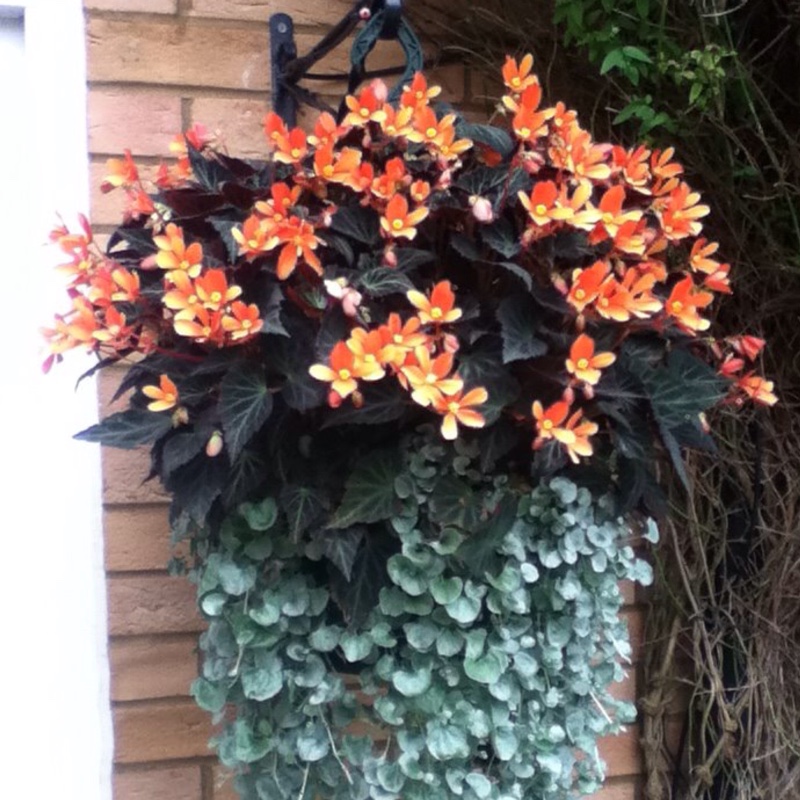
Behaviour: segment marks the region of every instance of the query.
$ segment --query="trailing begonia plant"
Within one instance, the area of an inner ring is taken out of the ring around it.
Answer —
[[[150,447],[152,471],[170,494],[172,537],[192,539],[190,567],[209,626],[201,641],[206,659],[193,691],[199,703],[227,722],[215,743],[244,798],[465,798],[554,798],[595,790],[603,776],[596,740],[631,718],[632,708],[608,694],[629,654],[618,580],[647,578],[628,541],[641,527],[629,513],[663,514],[656,464],[667,458],[684,479],[683,448],[714,449],[704,414],[718,403],[775,402],[771,384],[755,371],[763,342],[751,336],[712,336],[710,313],[716,295],[730,293],[729,268],[701,233],[708,208],[686,182],[672,152],[597,143],[562,103],[542,108],[540,86],[528,55],[503,67],[509,125],[480,125],[435,102],[439,91],[418,74],[393,105],[379,80],[349,98],[343,120],[322,113],[309,133],[267,114],[264,162],[234,159],[199,125],[174,140],[177,162],[162,166],[149,186],[130,157],[111,161],[104,189],[126,193],[127,212],[105,249],[96,246],[88,222],[77,234],[60,227],[52,236],[66,254],[71,307],[47,332],[51,363],[73,347],[90,351],[100,368],[121,362],[130,365],[117,394],[130,393],[129,407],[77,436],[113,447]]]

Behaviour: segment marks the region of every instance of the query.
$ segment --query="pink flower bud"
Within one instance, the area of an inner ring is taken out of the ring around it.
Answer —
[[[206,445],[205,451],[207,456],[211,458],[218,456],[222,451],[224,443],[223,437],[221,431],[215,430],[210,437]]]
[[[458,339],[455,335],[451,334],[445,334],[443,342],[443,346],[446,353],[454,354],[458,352],[460,348],[460,343]]]
[[[384,266],[391,268],[397,268],[398,261],[396,253],[392,247],[387,247],[384,253],[383,258],[383,262]]]
[[[330,391],[328,395],[328,404],[330,408],[335,409],[340,407],[343,402],[341,396],[334,391]]]
[[[156,261],[156,253],[143,259],[140,263],[140,268],[144,270],[153,270],[158,268]]]
[[[385,82],[376,78],[371,82],[370,87],[379,103],[383,103],[387,102],[388,94],[388,88]]]
[[[469,200],[472,207],[472,213],[476,220],[483,223],[491,223],[494,219],[494,214],[491,202],[487,198],[474,196]]]
[[[344,291],[342,299],[342,309],[345,315],[352,318],[356,316],[358,309],[363,299],[361,293],[351,287],[347,287]]]

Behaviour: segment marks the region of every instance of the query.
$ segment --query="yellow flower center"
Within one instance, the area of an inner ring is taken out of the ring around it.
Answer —
[[[338,374],[340,380],[345,381],[349,380],[351,378],[351,374],[350,370],[344,368],[339,370]]]
[[[291,153],[292,158],[297,159],[300,157],[302,151],[298,148],[292,148]]]
[[[426,136],[429,138],[434,138],[437,134],[438,133],[437,129],[433,127],[429,127],[426,131]]]
[[[401,334],[398,334],[394,335],[393,340],[395,344],[399,345],[403,344],[403,338]]]
[[[241,322],[241,327],[245,330],[249,330],[252,326],[253,322],[249,319],[246,319]]]
[[[542,422],[542,426],[543,430],[548,431],[552,429],[553,428],[553,424],[552,420],[546,419]]]
[[[609,303],[609,299],[605,297],[604,297],[600,299],[599,303],[603,308],[608,307]]]
[[[442,319],[443,315],[442,309],[438,307],[433,307],[430,312],[431,319]]]
[[[671,310],[675,313],[680,313],[684,307],[682,302],[676,300],[671,303]]]
[[[448,404],[448,411],[453,414],[457,414],[460,409],[459,405],[457,402],[453,401]]]
[[[202,333],[204,337],[209,337],[211,334],[211,330],[210,326],[204,326],[202,330]]]
[[[329,164],[330,165],[326,165],[323,169],[323,175],[327,177],[329,177],[333,175],[335,171],[333,166]]]
[[[665,227],[664,225],[664,230],[666,233],[670,233],[673,231],[673,227],[670,225],[666,225]]]
[[[416,99],[418,100],[422,100],[424,97],[424,93],[421,91],[417,91],[415,94]]]
[[[373,364],[376,362],[376,358],[374,354],[368,353],[366,354],[365,354],[363,359],[365,363]]]
[[[198,303],[198,299],[197,295],[192,294],[194,295],[190,295],[187,299],[187,304],[190,305],[195,305]]]
[[[563,121],[562,119],[558,117],[554,119],[554,125],[559,128],[563,125]]]
[[[511,85],[515,88],[519,87],[521,84],[521,80],[519,76],[514,76],[511,80]]]
[[[614,216],[611,212],[607,212],[602,215],[602,222],[605,224],[609,224],[614,221]]]
[[[520,129],[519,133],[522,138],[529,138],[531,134],[531,131],[529,127],[524,127]]]
[[[586,292],[582,288],[578,288],[575,292],[575,298],[579,300],[583,300],[586,296]]]
[[[404,224],[403,220],[399,219],[394,219],[391,224],[393,229],[396,231],[398,231],[402,229]]]
[[[211,293],[210,298],[211,302],[216,304],[220,302],[222,298],[222,294],[218,291],[215,291]]]
[[[361,117],[363,118],[367,118],[370,116],[370,112],[368,108],[364,107],[362,107],[359,112]]]
[[[580,358],[577,362],[577,366],[579,370],[585,370],[589,367],[589,363],[588,359],[584,358]]]
[[[546,205],[542,203],[536,205],[534,211],[538,216],[542,216],[546,215],[547,209]]]
[[[179,268],[182,270],[187,271],[191,268],[192,264],[188,261],[184,259],[180,263]]]
[[[431,384],[431,385],[436,383],[437,381],[437,377],[434,373],[429,373],[426,377],[425,379],[426,383]]]
[[[165,392],[162,397],[163,401],[173,404],[177,401],[177,397],[174,393],[170,392]]]

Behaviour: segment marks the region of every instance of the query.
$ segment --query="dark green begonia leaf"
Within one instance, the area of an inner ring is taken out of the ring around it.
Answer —
[[[398,500],[394,491],[394,481],[402,470],[402,463],[398,451],[393,449],[375,451],[366,455],[358,462],[347,480],[344,497],[331,522],[332,528],[345,528],[357,523],[372,523],[391,518],[396,511]]]
[[[105,446],[127,449],[132,449],[141,445],[152,443],[172,429],[171,414],[164,412],[153,412],[143,409],[133,409],[112,414],[101,422],[86,429],[75,435],[75,439],[90,442],[98,442]]]
[[[263,368],[255,364],[244,363],[236,366],[226,375],[221,384],[220,409],[226,445],[231,461],[235,461],[248,441],[257,433],[269,417],[273,406],[272,396],[268,389]]]

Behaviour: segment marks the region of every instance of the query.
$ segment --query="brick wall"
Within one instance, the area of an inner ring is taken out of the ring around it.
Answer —
[[[107,159],[130,147],[145,176],[167,153],[173,135],[197,121],[220,131],[232,155],[255,156],[264,152],[261,128],[269,84],[267,18],[276,11],[289,12],[296,21],[300,52],[310,47],[352,4],[348,0],[85,0],[87,20],[89,145],[93,187],[91,215],[99,233],[109,233],[121,214],[121,197],[98,192]],[[235,800],[206,745],[211,732],[208,714],[196,708],[187,691],[197,671],[196,637],[203,624],[195,612],[193,587],[183,579],[169,577],[164,569],[169,557],[166,497],[155,484],[141,484],[148,467],[144,454],[109,450],[103,452],[106,555],[115,750],[114,800]],[[634,800],[641,766],[636,726],[625,735],[603,743],[611,778],[601,800]],[[450,101],[477,112],[481,100],[469,91],[470,80],[460,65],[449,65],[432,73]],[[629,591],[626,612],[639,651],[642,633],[642,611]],[[121,373],[110,369],[101,376],[101,411],[105,414]],[[369,66],[396,64],[395,45],[383,42]],[[340,71],[346,67],[347,50],[330,55],[319,69]],[[619,694],[632,699],[636,692],[634,669],[630,680],[618,688]]]

